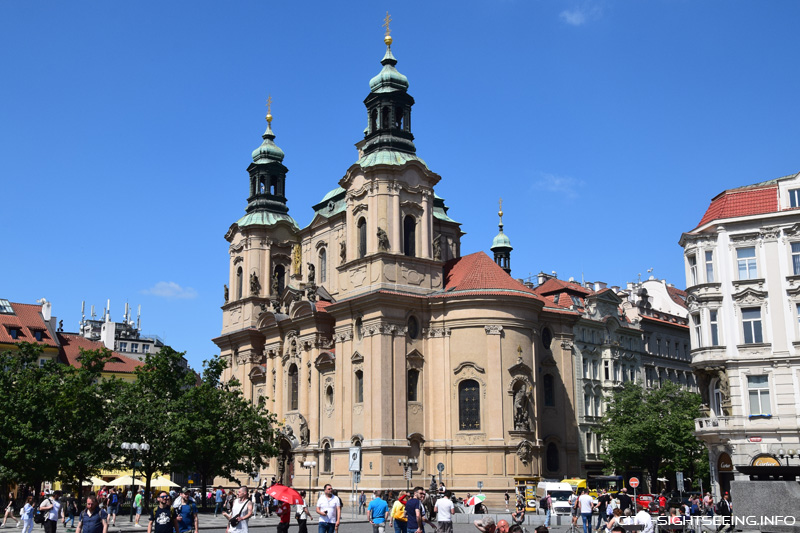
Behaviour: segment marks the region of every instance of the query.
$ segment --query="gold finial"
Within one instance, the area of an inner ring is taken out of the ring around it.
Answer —
[[[499,210],[498,214],[500,218],[500,222],[502,225],[502,219],[503,215],[502,206],[503,201],[501,197],[499,200]]]
[[[390,27],[391,17],[387,10],[383,25],[386,29],[385,34],[384,41],[387,46],[390,46],[392,43],[391,31]]]
[[[270,94],[267,101],[268,112],[266,116],[266,120],[270,125],[273,118],[271,114],[271,107],[272,99]]]

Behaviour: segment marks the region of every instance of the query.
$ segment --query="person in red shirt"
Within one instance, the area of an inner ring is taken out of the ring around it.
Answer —
[[[658,500],[660,509],[662,511],[666,510],[667,500],[663,492],[659,496]]]
[[[287,502],[279,501],[277,506],[276,513],[279,517],[280,521],[277,527],[277,533],[288,533],[290,523],[291,513],[291,507]]]

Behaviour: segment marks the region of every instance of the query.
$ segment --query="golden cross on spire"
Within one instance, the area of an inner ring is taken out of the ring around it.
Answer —
[[[272,118],[273,118],[271,114],[271,108],[272,98],[269,94],[266,106],[268,107],[268,112],[266,116],[266,118],[267,122],[271,124]]]
[[[386,28],[385,34],[384,41],[388,48],[392,43],[391,31],[390,27],[391,17],[388,11],[387,11],[383,26]]]
[[[391,32],[390,26],[391,18],[391,17],[388,11],[387,11],[384,19],[384,23],[382,26],[386,28],[385,36],[389,36]]]
[[[500,218],[500,224],[502,224],[502,219],[503,215],[502,206],[503,201],[501,197],[499,200],[499,210],[498,214]]]

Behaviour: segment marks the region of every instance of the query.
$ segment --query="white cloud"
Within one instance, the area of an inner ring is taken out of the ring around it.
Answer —
[[[578,196],[578,190],[583,187],[584,183],[582,180],[566,176],[560,176],[553,174],[545,173],[541,173],[539,179],[534,182],[533,188],[536,189],[563,195],[568,198],[574,198]]]
[[[162,281],[157,283],[151,288],[140,291],[144,294],[149,294],[168,299],[193,299],[197,297],[197,292],[194,288],[188,287],[182,287],[173,281],[167,282]]]
[[[589,8],[583,6],[579,6],[572,9],[568,9],[561,12],[559,16],[565,23],[574,26],[581,26],[587,23],[592,18],[600,14],[600,8],[596,6]]]

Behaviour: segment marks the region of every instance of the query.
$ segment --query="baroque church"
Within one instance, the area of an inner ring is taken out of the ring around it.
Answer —
[[[228,364],[224,379],[236,378],[251,401],[265,398],[281,423],[280,454],[259,477],[275,476],[285,484],[320,489],[326,482],[348,493],[353,469],[361,470],[359,490],[404,489],[407,483],[429,485],[432,475],[461,495],[477,491],[479,482],[491,501],[497,502],[518,483],[542,476],[552,477],[578,471],[576,437],[568,435],[565,409],[540,418],[536,413],[543,398],[537,374],[563,359],[570,375],[555,377],[570,405],[572,356],[549,351],[573,334],[565,318],[557,316],[543,346],[540,315],[547,300],[510,275],[511,244],[502,227],[492,245],[493,259],[483,252],[461,255],[461,225],[448,215],[448,208],[434,190],[441,179],[417,154],[412,127],[414,99],[408,92],[409,80],[397,70],[387,27],[381,71],[370,81],[365,103],[367,128],[357,146],[360,156],[334,188],[315,205],[312,221],[302,229],[288,212],[284,152],[275,144],[271,112],[261,145],[252,152],[246,212],[226,233],[230,256],[230,275],[225,290],[222,334],[214,340]],[[548,438],[556,456],[543,458]],[[241,482],[253,483],[244,473]]]

